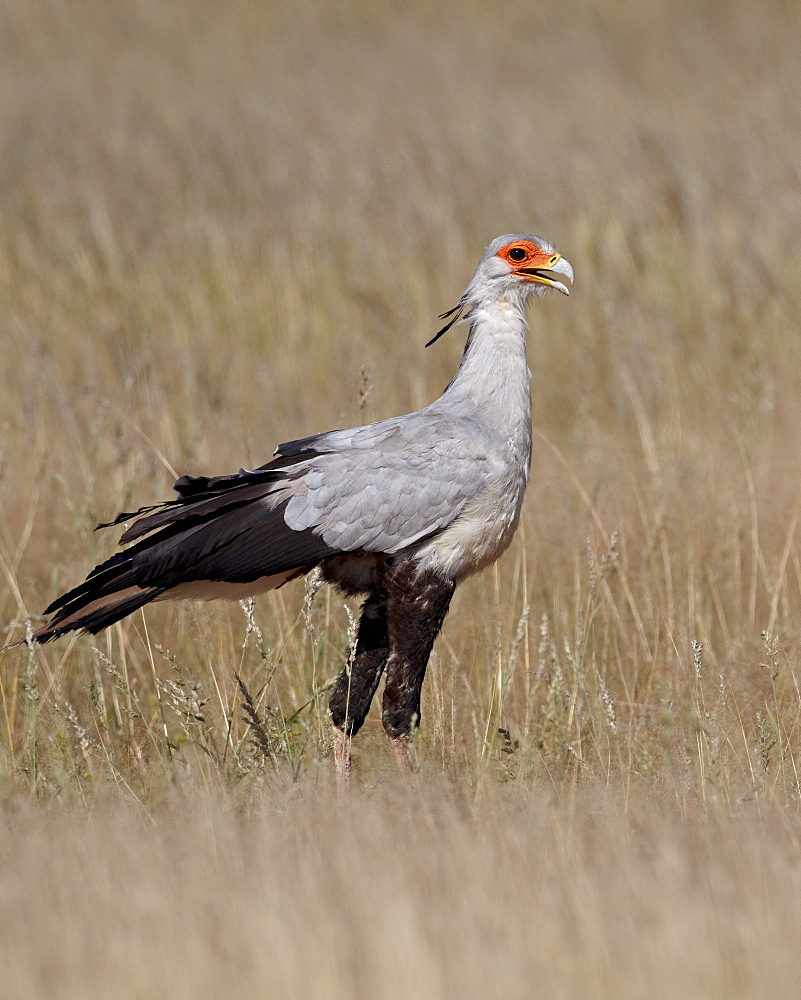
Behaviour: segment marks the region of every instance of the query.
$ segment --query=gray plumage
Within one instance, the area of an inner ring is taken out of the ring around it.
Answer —
[[[359,550],[397,554],[443,529],[459,516],[467,503],[485,488],[494,468],[498,472],[499,456],[505,444],[499,435],[473,417],[461,416],[440,402],[410,415],[358,428],[323,435],[314,440],[315,455],[304,464],[302,479],[289,487],[290,497],[284,517],[287,524],[296,531],[311,527],[332,548],[347,551]]]

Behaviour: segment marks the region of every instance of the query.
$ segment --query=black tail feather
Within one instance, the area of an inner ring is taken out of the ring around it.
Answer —
[[[80,628],[95,633],[182,584],[207,582],[249,584],[267,577],[306,571],[335,553],[312,528],[296,531],[287,526],[283,516],[288,499],[276,504],[277,497],[271,496],[280,480],[291,479],[291,473],[268,468],[251,473],[205,481],[205,486],[190,487],[189,495],[156,507],[142,508],[144,515],[123,534],[121,542],[137,540],[124,551],[118,552],[92,570],[85,581],[52,602],[45,612],[54,618],[35,632],[36,641],[45,642]]]
[[[113,596],[107,598],[106,603],[93,607],[97,603],[94,599],[83,602],[83,606],[87,608],[86,614],[80,615],[80,607],[76,601],[68,606],[49,623],[35,631],[33,638],[40,643],[45,643],[58,638],[72,631],[83,630],[94,635],[124,618],[158,597],[164,592],[164,588],[138,588],[134,592],[114,602]]]

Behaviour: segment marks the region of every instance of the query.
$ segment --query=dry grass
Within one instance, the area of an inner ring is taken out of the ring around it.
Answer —
[[[279,440],[414,409],[439,393],[459,360],[459,333],[424,352],[438,314],[457,299],[483,246],[500,231],[533,230],[555,240],[577,270],[575,295],[534,306],[529,350],[535,397],[535,469],[519,536],[499,567],[461,588],[433,658],[424,696],[418,787],[399,788],[375,720],[357,743],[358,791],[348,811],[333,801],[324,690],[347,656],[348,613],[337,595],[289,587],[248,609],[193,605],[155,608],[100,637],[0,653],[0,896],[5,976],[14,997],[488,997],[794,996],[799,990],[801,767],[801,434],[798,235],[801,230],[801,23],[795,2],[741,2],[539,3],[188,3],[7,1],[0,6],[0,575],[0,622],[15,639],[29,618],[112,549],[114,538],[90,528],[117,512],[167,495],[174,472],[217,473],[264,462]]]

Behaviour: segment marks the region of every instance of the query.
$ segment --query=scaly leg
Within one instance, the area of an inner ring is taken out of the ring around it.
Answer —
[[[352,737],[335,725],[332,725],[334,758],[338,787],[347,794],[350,790],[351,780],[351,745]]]
[[[412,748],[408,737],[400,736],[402,737],[389,737],[389,742],[399,769],[404,778],[410,778],[416,771],[416,762],[413,758]]]

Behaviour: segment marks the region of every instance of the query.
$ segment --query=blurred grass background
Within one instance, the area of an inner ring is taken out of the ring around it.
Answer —
[[[295,584],[258,601],[249,621],[236,605],[158,606],[101,636],[0,653],[0,903],[14,996],[230,996],[471,997],[501,989],[515,996],[790,996],[801,985],[799,824],[801,563],[796,531],[801,510],[801,274],[801,10],[789,0],[593,2],[191,2],[3,0],[0,21],[0,626],[15,640],[28,619],[114,549],[114,533],[90,530],[120,511],[167,497],[175,473],[221,473],[266,462],[278,441],[413,410],[439,395],[460,359],[463,329],[424,351],[439,314],[457,301],[486,242],[504,231],[533,231],[555,241],[577,272],[573,296],[536,303],[530,312],[535,442],[532,480],[518,537],[500,565],[460,589],[429,668],[418,747],[422,770],[415,790],[399,789],[375,718],[357,742],[358,794],[347,812],[332,797],[325,689],[347,656],[349,616],[341,598]]]

